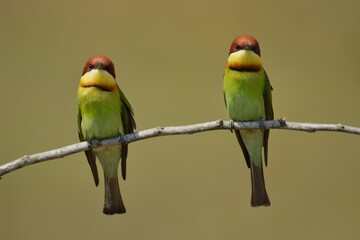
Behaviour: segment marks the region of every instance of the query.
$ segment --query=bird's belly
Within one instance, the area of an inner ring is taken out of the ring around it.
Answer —
[[[122,150],[121,146],[117,145],[118,146],[106,147],[102,147],[95,149],[94,150],[95,153],[102,166],[105,173],[109,178],[113,178],[117,176],[117,171],[121,155]]]
[[[123,127],[121,123],[122,122],[115,118],[111,118],[97,117],[98,118],[90,117],[86,117],[82,119],[82,132],[84,136],[84,139],[100,139],[104,138],[113,137],[123,133]]]
[[[235,95],[231,101],[229,101],[228,111],[229,113],[229,117],[234,120],[239,121],[254,121],[262,119],[265,119],[265,115],[264,104],[262,98],[259,98],[247,96],[241,96]]]
[[[104,138],[113,137],[123,133],[123,125],[121,119],[120,106],[116,102],[115,104],[109,99],[103,98],[99,100],[99,99],[93,96],[85,102],[82,109],[82,113],[81,128],[85,140],[96,139],[100,139]]]

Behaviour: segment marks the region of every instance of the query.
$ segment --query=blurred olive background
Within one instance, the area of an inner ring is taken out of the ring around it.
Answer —
[[[32,1],[2,0],[0,4],[0,53],[1,165],[22,156],[53,149],[78,142],[76,118],[77,114],[76,95],[83,64],[92,55],[101,53],[111,58],[116,66],[117,80],[134,107],[139,130],[160,126],[184,125],[227,118],[222,93],[222,78],[230,44],[236,34],[249,33],[260,41],[263,62],[273,86],[273,102],[276,119],[285,116],[288,121],[331,123],[341,123],[360,127],[359,95],[360,41],[360,2],[356,0],[324,1],[188,1]],[[130,144],[128,162],[128,177],[126,182],[121,181],[121,190],[127,210],[126,215],[106,216],[102,214],[104,192],[102,177],[99,188],[95,187],[84,153],[80,153],[61,159],[27,167],[4,176],[0,182],[0,239],[294,239],[360,239],[360,181],[359,136],[339,133],[323,132],[313,134],[293,131],[271,130],[269,164],[265,171],[266,183],[272,206],[267,208],[250,208],[250,175],[234,135],[227,131],[215,131],[192,135],[155,138]]]

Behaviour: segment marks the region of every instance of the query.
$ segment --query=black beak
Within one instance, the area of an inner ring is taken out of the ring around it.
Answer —
[[[103,63],[101,62],[100,62],[94,67],[97,69],[105,69],[105,67]]]
[[[242,49],[247,50],[252,50],[252,46],[250,42],[246,42],[242,47]]]

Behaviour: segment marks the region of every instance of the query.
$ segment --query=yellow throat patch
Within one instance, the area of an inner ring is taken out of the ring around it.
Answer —
[[[234,52],[229,55],[227,64],[227,68],[234,70],[241,71],[258,71],[262,68],[262,64],[261,59],[257,54],[252,51],[248,50],[239,50],[241,51]]]
[[[117,85],[115,80],[113,76],[106,71],[104,70],[98,69],[94,69],[90,71],[85,73],[81,78],[79,87],[87,88],[88,87],[96,87],[106,91],[113,91],[116,87]]]

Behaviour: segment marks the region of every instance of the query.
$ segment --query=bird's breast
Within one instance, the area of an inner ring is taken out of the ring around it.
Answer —
[[[265,75],[264,71],[256,72],[241,72],[230,70],[225,73],[224,80],[224,92],[227,105],[228,113],[229,117],[234,120],[241,121],[253,121],[262,119],[265,119],[265,111],[263,95],[265,79]]]
[[[85,88],[78,96],[78,103],[82,118],[81,123],[81,130],[83,135],[86,140],[93,139],[98,139],[111,137],[116,136],[123,133],[123,127],[120,110],[121,109],[120,105],[121,103],[119,94],[112,93],[106,92],[100,90]]]

